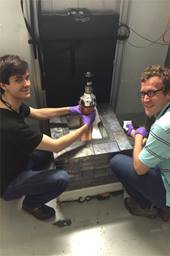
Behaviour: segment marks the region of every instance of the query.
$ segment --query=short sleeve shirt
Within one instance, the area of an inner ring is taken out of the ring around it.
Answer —
[[[25,117],[29,116],[30,109],[26,104],[22,104],[20,108],[20,112],[11,111],[7,109],[0,109],[0,168],[0,182],[1,194],[10,182],[19,174],[24,171],[27,165],[31,155],[35,148],[38,146],[42,139],[43,134],[40,132],[31,128],[25,121]]]
[[[140,160],[146,165],[150,167],[154,167],[159,166],[166,191],[166,202],[167,206],[170,206],[170,105],[168,109],[167,108],[167,105],[159,114],[156,118],[156,119],[155,123],[151,126],[151,128],[147,142],[145,146],[142,150],[139,156]],[[167,110],[165,114],[162,115],[162,114],[166,107]]]

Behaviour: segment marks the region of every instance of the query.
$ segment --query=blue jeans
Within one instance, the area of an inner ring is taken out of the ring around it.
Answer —
[[[34,208],[39,207],[53,199],[57,197],[63,192],[64,192],[68,185],[69,181],[69,177],[67,172],[63,170],[59,170],[53,169],[50,170],[46,169],[42,170],[38,170],[38,165],[36,161],[36,169],[28,169],[19,174],[8,186],[3,195],[3,199],[8,201],[19,198],[25,196],[23,203],[26,207]],[[31,166],[33,167],[33,163],[31,158]],[[38,159],[41,160],[41,155]],[[30,167],[30,163],[28,166]],[[44,158],[44,153],[43,156]]]
[[[111,160],[111,168],[113,172],[123,185],[126,190],[130,196],[134,198],[143,208],[153,205],[161,209],[165,209],[166,207],[166,192],[161,176],[160,171],[158,167],[155,168],[151,168],[146,174],[142,175],[138,175],[135,171],[133,165],[132,157],[126,155],[120,154],[116,154]]]

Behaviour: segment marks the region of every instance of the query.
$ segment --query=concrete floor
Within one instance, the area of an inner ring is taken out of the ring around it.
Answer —
[[[59,228],[51,223],[47,222],[40,222],[21,210],[16,209],[18,201],[7,202],[0,201],[0,233],[0,256],[114,256],[164,256],[170,255],[170,222],[166,223],[158,218],[153,220],[142,217],[131,216],[124,207],[121,193],[103,201],[92,199],[91,201],[82,203],[74,202],[61,204],[62,213],[67,217],[72,218],[72,225],[64,228]]]

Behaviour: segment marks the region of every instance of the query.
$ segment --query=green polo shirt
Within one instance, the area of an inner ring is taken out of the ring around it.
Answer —
[[[146,165],[150,167],[154,167],[159,166],[161,173],[161,174],[166,191],[166,205],[170,207],[170,104],[168,103],[161,111],[156,117],[156,121],[154,123],[151,127],[151,128],[148,139],[146,144],[142,150],[139,156],[139,159]]]

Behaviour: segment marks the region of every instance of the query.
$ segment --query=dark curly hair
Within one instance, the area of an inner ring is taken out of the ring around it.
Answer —
[[[14,75],[21,75],[25,74],[25,73],[28,68],[28,63],[20,58],[19,56],[15,55],[5,55],[1,57],[0,58],[0,83],[5,84],[9,84],[9,78]],[[5,91],[1,88],[0,87],[0,92],[2,93]]]
[[[159,65],[153,65],[146,67],[141,75],[140,81],[142,82],[146,82],[149,78],[156,76],[160,77],[163,83],[164,87],[164,93],[167,94],[170,90],[170,69],[163,67],[162,67]]]

